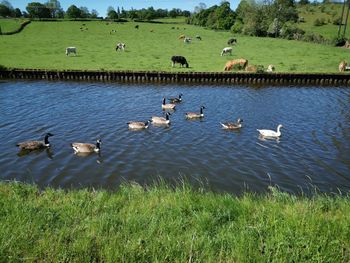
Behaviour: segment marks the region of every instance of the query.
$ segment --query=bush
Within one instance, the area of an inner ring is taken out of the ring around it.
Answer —
[[[337,37],[332,40],[334,41],[332,41],[335,46],[344,46],[347,40],[345,37]]]
[[[280,33],[281,37],[287,39],[292,40],[300,40],[301,38],[305,33],[305,31],[297,27],[296,24],[292,24],[286,23],[282,28]]]
[[[343,22],[342,21],[341,17],[339,17],[335,19],[334,18],[333,23],[335,25],[339,25]]]
[[[319,19],[318,17],[314,22],[314,26],[321,26],[326,24],[326,22],[324,18]]]
[[[308,33],[304,35],[302,40],[307,41],[305,42],[310,42],[322,44],[326,42],[325,38],[322,35],[314,33]]]
[[[233,33],[242,33],[243,25],[243,24],[240,20],[236,20],[236,21],[232,26],[230,30]]]

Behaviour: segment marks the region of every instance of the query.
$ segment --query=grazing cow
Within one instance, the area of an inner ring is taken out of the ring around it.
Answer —
[[[185,37],[184,39],[184,43],[191,43],[191,41],[192,39],[188,37]]]
[[[135,29],[139,29],[139,25],[135,25]]]
[[[275,70],[275,69],[274,65],[270,64],[267,68],[267,72],[274,72]]]
[[[232,54],[232,48],[230,47],[227,47],[223,48],[223,49],[221,53],[221,56],[225,55],[223,54],[228,54],[228,52],[231,56]]]
[[[66,53],[67,57],[70,53],[74,53],[76,57],[77,50],[76,47],[67,47],[66,49]]]
[[[123,50],[121,51],[125,51],[125,43],[117,43],[116,47],[116,51],[118,51],[118,49]]]
[[[237,65],[241,68],[244,69],[246,68],[248,64],[248,60],[243,58],[239,59],[237,59],[228,61],[225,65],[224,70],[224,71],[228,71],[232,70],[233,67]]]
[[[178,38],[178,39],[182,40],[180,39],[185,39],[185,35],[181,34]]]
[[[181,56],[172,56],[171,59],[172,63],[172,67],[176,66],[175,65],[175,63],[179,63],[181,66],[185,65],[187,69],[189,66],[185,57]]]
[[[227,43],[228,45],[232,45],[237,43],[237,40],[234,38],[230,38]]]
[[[201,40],[202,40],[200,36],[198,35],[196,35],[196,39]]]

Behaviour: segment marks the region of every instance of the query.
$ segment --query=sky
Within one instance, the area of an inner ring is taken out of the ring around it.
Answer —
[[[62,8],[66,11],[69,6],[73,4],[79,7],[83,6],[88,8],[90,12],[93,9],[97,10],[100,16],[106,17],[107,9],[110,5],[116,9],[119,5],[120,9],[122,6],[125,10],[129,10],[132,8],[136,9],[147,8],[152,6],[156,9],[160,8],[169,10],[173,8],[178,8],[183,10],[187,10],[192,12],[196,6],[200,3],[205,3],[207,7],[215,5],[219,5],[222,0],[142,0],[118,0],[114,1],[108,0],[59,0]],[[8,0],[14,8],[18,8],[22,11],[26,10],[25,8],[29,2],[39,2],[43,4],[48,0]],[[235,10],[238,4],[240,0],[230,0],[231,9]]]

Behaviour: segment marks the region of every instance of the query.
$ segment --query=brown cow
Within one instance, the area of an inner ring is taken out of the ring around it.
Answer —
[[[232,69],[235,65],[239,65],[242,69],[245,69],[246,68],[248,64],[248,60],[243,58],[239,59],[237,59],[228,61],[225,65],[224,70],[225,71],[231,71]]]
[[[340,62],[339,67],[338,67],[340,72],[344,72],[346,69],[347,64],[346,61],[345,62],[344,60]]]

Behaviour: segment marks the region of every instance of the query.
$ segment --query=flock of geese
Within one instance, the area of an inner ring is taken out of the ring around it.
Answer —
[[[145,122],[135,121],[131,121],[127,123],[129,129],[134,130],[138,130],[147,129],[150,123],[157,125],[162,125],[166,126],[170,125],[170,112],[166,112],[164,117],[154,116],[150,119]],[[42,149],[50,147],[49,137],[54,135],[51,133],[46,133],[43,141],[27,141],[19,143],[16,146],[20,148],[20,150],[30,151]],[[92,153],[94,152],[99,153],[101,148],[101,140],[97,139],[96,144],[86,143],[81,143],[79,142],[71,143],[71,146],[75,154],[82,153]],[[280,123],[277,127],[277,131],[264,129],[257,129],[261,137],[268,139],[278,139],[281,135],[281,131],[279,130],[283,127]],[[166,104],[166,98],[163,98],[162,105],[162,110],[175,110],[177,104],[181,103],[183,94],[180,94],[176,97],[167,99],[171,102]],[[239,118],[236,122],[226,122],[220,123],[223,129],[232,130],[237,130],[241,128],[243,120]],[[204,117],[204,111],[205,107],[201,105],[199,112],[186,112],[185,115],[186,119],[200,119]]]

